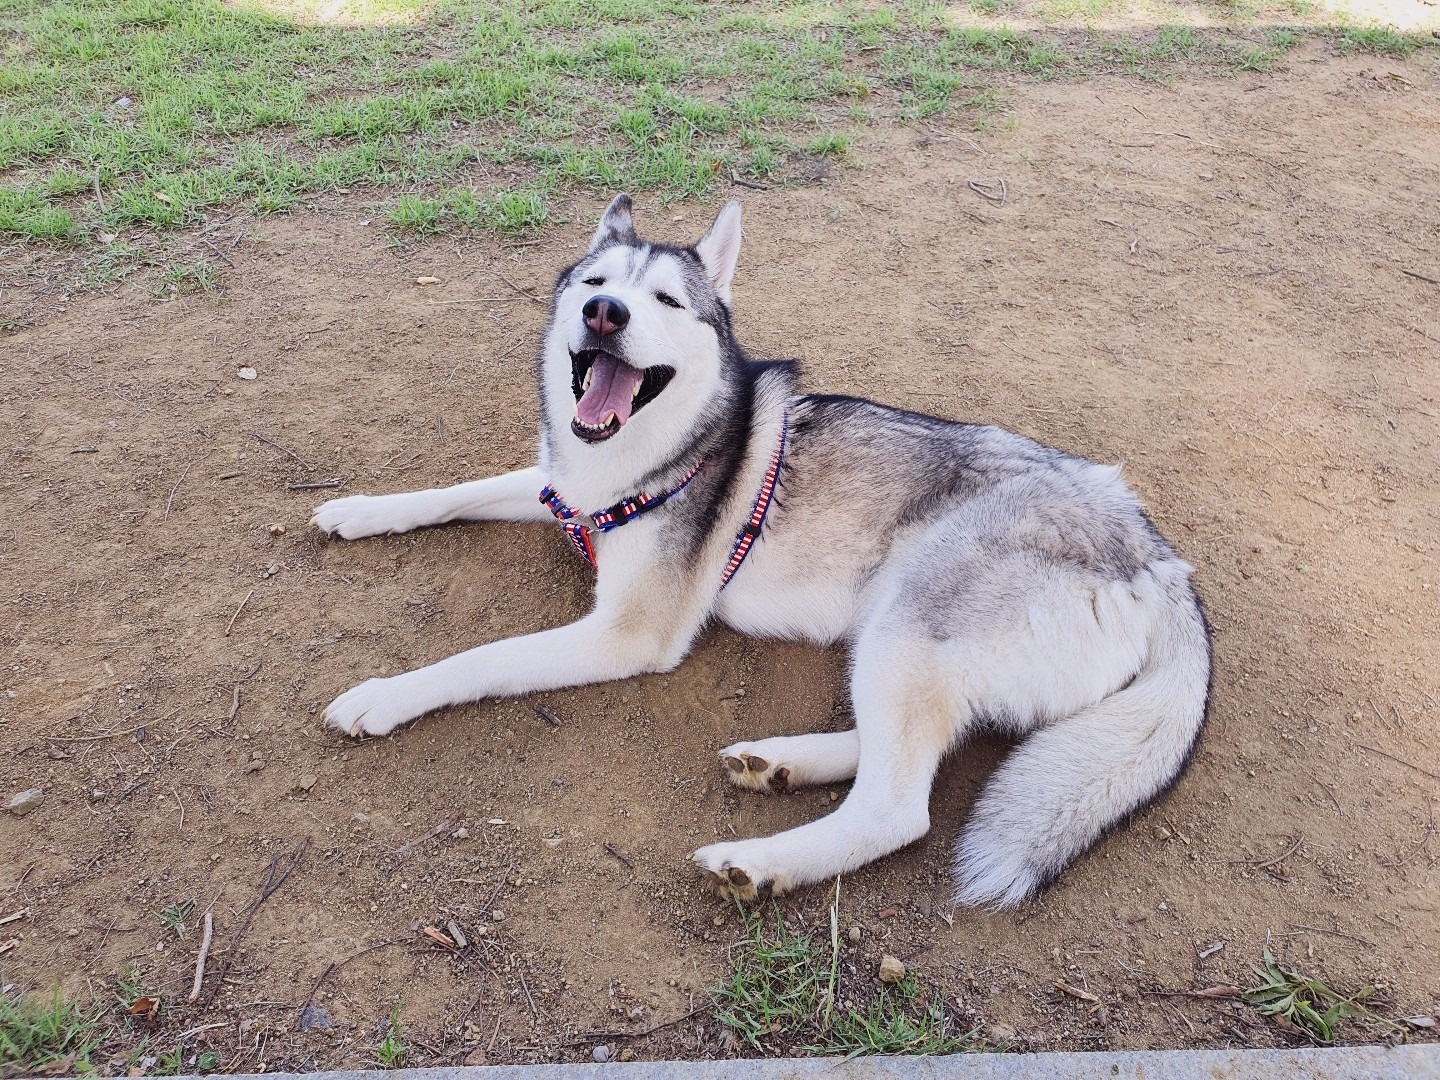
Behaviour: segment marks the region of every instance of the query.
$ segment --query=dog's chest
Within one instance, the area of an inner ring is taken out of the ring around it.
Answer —
[[[857,603],[855,581],[848,567],[832,567],[833,573],[816,573],[803,552],[792,551],[787,544],[767,539],[755,547],[743,566],[721,593],[714,611],[723,622],[740,632],[755,636],[806,640],[824,644],[844,638],[853,624]]]

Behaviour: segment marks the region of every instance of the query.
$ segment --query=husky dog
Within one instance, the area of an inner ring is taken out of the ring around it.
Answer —
[[[573,546],[598,568],[594,610],[571,625],[480,646],[409,673],[364,681],[327,706],[327,723],[349,734],[383,735],[431,710],[486,697],[515,695],[674,669],[712,617],[746,634],[850,645],[853,730],[741,741],[719,752],[729,782],[759,792],[855,780],[846,800],[829,816],[775,836],[710,844],[690,856],[718,894],[747,900],[831,878],[905,846],[928,832],[931,783],[946,752],[982,726],[1023,739],[981,793],[954,853],[957,902],[1010,908],[1038,891],[1109,829],[1166,791],[1186,766],[1206,713],[1211,662],[1208,627],[1185,564],[1158,533],[1115,467],[1097,465],[998,428],[946,421],[851,397],[800,393],[794,364],[751,361],[734,338],[731,288],[741,244],[741,206],[730,202],[692,248],[639,240],[627,196],[618,196],[603,215],[586,256],[559,274],[539,365],[540,424],[537,466],[444,489],[330,500],[314,514],[319,529],[350,539],[460,520],[560,521]]]

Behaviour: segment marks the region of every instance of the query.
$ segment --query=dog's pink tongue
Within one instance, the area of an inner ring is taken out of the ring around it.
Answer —
[[[608,423],[612,414],[622,426],[630,418],[634,391],[644,378],[642,372],[607,354],[603,353],[597,356],[592,366],[590,386],[577,402],[576,415],[583,423],[594,426],[602,426]]]

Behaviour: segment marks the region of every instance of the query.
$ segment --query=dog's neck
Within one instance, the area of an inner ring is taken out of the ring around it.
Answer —
[[[797,375],[792,365],[754,363],[741,360],[736,366],[720,392],[708,403],[684,440],[663,445],[645,438],[644,412],[636,416],[634,430],[603,444],[587,444],[574,436],[552,411],[542,431],[540,463],[549,483],[562,493],[569,504],[589,513],[642,493],[671,490],[699,462],[715,465],[724,475],[732,475],[757,433],[775,427],[775,417],[794,390]],[[663,393],[649,408],[665,408]],[[768,433],[762,437],[767,447],[772,439]]]

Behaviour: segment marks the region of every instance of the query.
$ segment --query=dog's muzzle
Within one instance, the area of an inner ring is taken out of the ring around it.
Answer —
[[[674,376],[676,369],[663,365],[642,369],[636,368],[604,349],[572,350],[572,386],[576,399],[576,412],[571,429],[577,437],[589,442],[600,442],[610,438],[640,409],[660,393]]]

